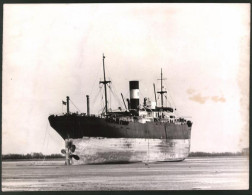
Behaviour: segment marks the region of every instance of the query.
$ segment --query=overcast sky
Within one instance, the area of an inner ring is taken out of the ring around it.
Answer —
[[[115,109],[123,105],[120,94],[122,92],[125,98],[129,98],[129,80],[140,80],[140,102],[147,96],[154,102],[153,82],[160,90],[160,84],[158,80],[162,67],[165,80],[165,87],[168,92],[167,99],[176,108],[181,116],[191,116],[193,123],[191,141],[191,151],[220,152],[234,152],[239,151],[244,147],[248,147],[249,81],[250,4],[235,4],[8,4],[4,4],[3,39],[3,50],[2,149],[3,154],[10,153],[27,153],[31,152],[58,153],[64,146],[64,141],[49,125],[48,118],[49,114],[59,114],[67,110],[62,105],[62,101],[68,95],[74,104],[70,104],[70,111],[77,111],[74,105],[82,112],[86,112],[86,95],[90,95],[91,113],[98,113],[102,108],[104,100],[102,99],[103,89],[99,85],[99,81],[102,77],[102,53],[106,56],[105,61],[107,77],[113,82],[111,86],[112,92],[108,92],[109,108]]]

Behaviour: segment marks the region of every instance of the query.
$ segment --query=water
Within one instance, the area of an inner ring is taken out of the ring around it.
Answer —
[[[189,158],[181,162],[165,162],[145,164],[143,163],[119,164],[83,165],[69,166],[65,166],[63,161],[26,161],[2,162],[2,191],[74,191],[93,190],[97,191],[106,190],[225,190],[248,189],[249,185],[249,162],[248,158],[242,157],[212,157],[210,158]]]

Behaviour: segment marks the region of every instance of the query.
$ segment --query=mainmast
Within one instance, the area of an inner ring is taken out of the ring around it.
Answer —
[[[103,84],[104,84],[105,96],[105,115],[107,115],[107,92],[106,85],[112,81],[106,81],[105,69],[105,65],[104,61],[105,57],[103,53],[103,66],[104,80],[99,82]]]
[[[158,80],[161,80],[161,91],[156,92],[161,94],[161,106],[163,109],[163,94],[166,93],[167,93],[167,91],[163,91],[163,86],[162,81],[164,80],[162,76],[163,76],[162,71],[162,67],[161,70],[161,79]]]

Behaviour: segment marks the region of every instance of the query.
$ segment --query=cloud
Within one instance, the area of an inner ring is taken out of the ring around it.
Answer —
[[[193,89],[187,89],[186,93],[187,92],[189,95],[193,95],[192,96],[188,98],[191,100],[197,102],[201,104],[204,104],[208,99],[212,100],[212,101],[217,103],[220,102],[226,102],[226,99],[224,97],[214,96],[203,96],[199,93],[195,94],[196,91]]]
[[[191,97],[188,98],[191,100],[197,102],[201,104],[204,104],[209,97],[205,96],[201,96],[201,94],[199,93]]]
[[[223,97],[213,96],[211,98],[212,101],[217,102],[224,102],[227,100]]]
[[[192,94],[196,91],[193,89],[188,89],[186,92],[189,94]]]

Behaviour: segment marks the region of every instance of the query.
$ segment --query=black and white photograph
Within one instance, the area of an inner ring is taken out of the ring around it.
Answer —
[[[2,77],[2,191],[96,191],[211,190],[249,190],[249,94],[250,62],[250,3],[60,3],[12,4],[3,4]]]

